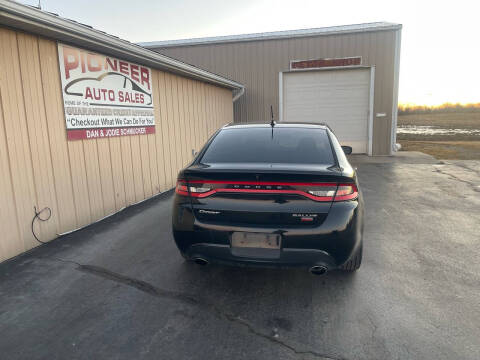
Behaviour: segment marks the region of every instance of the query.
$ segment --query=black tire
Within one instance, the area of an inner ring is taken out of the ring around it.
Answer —
[[[351,258],[351,259],[341,266],[340,269],[346,271],[352,272],[358,270],[360,267],[362,262],[363,246],[363,242],[358,248],[356,252]]]

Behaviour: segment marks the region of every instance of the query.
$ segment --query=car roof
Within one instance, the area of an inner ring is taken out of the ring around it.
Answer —
[[[327,124],[321,123],[308,123],[304,122],[300,123],[284,122],[279,123],[275,123],[274,128],[314,128],[325,129],[329,128]],[[272,125],[269,123],[257,123],[247,123],[243,124],[235,123],[231,123],[224,126],[223,129],[234,129],[257,128],[271,128]]]

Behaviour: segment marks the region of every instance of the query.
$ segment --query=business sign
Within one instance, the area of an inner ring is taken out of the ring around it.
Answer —
[[[290,62],[290,70],[316,69],[321,68],[330,67],[334,67],[353,66],[361,64],[361,57],[347,57],[345,58],[329,58],[306,60],[294,60]]]
[[[59,43],[58,49],[60,69],[68,140],[100,138],[128,135],[148,134],[155,132],[155,125],[152,88],[152,74],[151,69],[143,66]]]

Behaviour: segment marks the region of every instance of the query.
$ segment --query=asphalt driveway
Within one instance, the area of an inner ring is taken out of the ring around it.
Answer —
[[[130,208],[104,221],[59,239],[0,265],[0,358],[6,359],[309,359],[480,359],[480,162],[468,161],[438,162],[432,158],[413,153],[402,153],[394,158],[353,157],[352,162],[357,164],[366,204],[364,263],[356,275],[333,271],[318,278],[303,270],[246,269],[216,266],[202,267],[185,263],[176,250],[170,232],[171,192]]]

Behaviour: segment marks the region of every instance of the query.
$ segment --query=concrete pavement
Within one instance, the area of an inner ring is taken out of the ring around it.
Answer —
[[[184,262],[177,251],[170,233],[171,193],[130,208],[99,223],[56,240],[0,265],[0,357],[7,359],[343,359],[480,359],[480,193],[480,161],[440,161],[414,153],[397,157],[368,158],[355,156],[351,161],[357,166],[366,204],[366,219],[363,265],[356,274],[335,271],[318,278],[303,270],[248,269],[216,266],[202,267]]]

